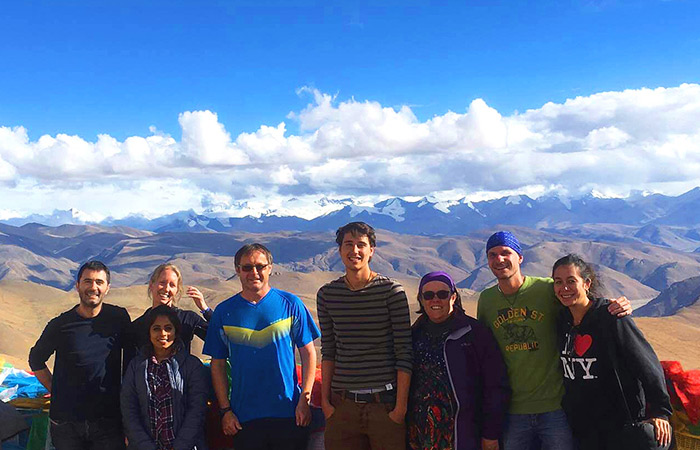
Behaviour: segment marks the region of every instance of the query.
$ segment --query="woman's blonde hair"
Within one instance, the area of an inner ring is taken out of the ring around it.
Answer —
[[[179,301],[182,294],[183,287],[182,276],[180,270],[174,264],[168,263],[164,263],[157,266],[151,275],[149,280],[148,287],[149,285],[148,294],[149,299],[153,300],[150,287],[153,285],[165,270],[172,270],[176,274],[178,279],[177,286],[177,291],[175,296],[173,299],[173,304],[175,304]]]

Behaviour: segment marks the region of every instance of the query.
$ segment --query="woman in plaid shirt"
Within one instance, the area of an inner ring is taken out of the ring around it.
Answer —
[[[124,376],[121,394],[121,407],[124,426],[130,449],[141,450],[196,450],[207,449],[203,432],[208,386],[208,378],[201,362],[198,358],[189,354],[179,339],[181,324],[175,311],[166,305],[153,308],[148,317],[148,329],[150,341],[131,362]]]

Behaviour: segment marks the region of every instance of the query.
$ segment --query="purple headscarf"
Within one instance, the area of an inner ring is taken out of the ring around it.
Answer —
[[[423,276],[419,284],[419,294],[421,293],[424,285],[430,282],[435,281],[439,281],[444,283],[449,286],[451,294],[457,291],[456,285],[450,275],[443,271],[435,271],[427,274]]]

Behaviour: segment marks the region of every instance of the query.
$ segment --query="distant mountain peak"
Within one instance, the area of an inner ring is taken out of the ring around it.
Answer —
[[[539,228],[565,223],[570,225],[600,223],[640,227],[649,224],[669,226],[700,227],[700,187],[676,197],[654,194],[642,198],[639,190],[627,199],[604,195],[594,190],[582,196],[576,197],[566,192],[552,191],[535,199],[522,194],[481,201],[471,201],[464,197],[458,200],[445,200],[429,196],[404,198],[390,197],[373,204],[364,199],[319,197],[294,197],[271,206],[262,201],[249,201],[235,202],[222,210],[222,203],[209,202],[209,207],[199,214],[192,208],[157,217],[150,216],[147,212],[132,214],[120,219],[93,217],[77,209],[56,210],[46,215],[33,214],[22,218],[13,218],[0,221],[8,225],[19,226],[33,222],[47,226],[96,224],[106,226],[122,226],[148,231],[170,230],[197,231],[225,231],[236,230],[262,232],[287,230],[312,231],[335,229],[345,221],[359,220],[358,215],[378,227],[402,233],[427,234],[462,234],[496,225],[511,225]]]
[[[505,204],[508,205],[520,205],[523,200],[521,195],[514,195],[507,197],[505,200]]]

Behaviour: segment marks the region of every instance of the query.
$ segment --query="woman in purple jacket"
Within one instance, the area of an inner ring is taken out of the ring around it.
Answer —
[[[466,315],[461,304],[461,298],[451,277],[446,272],[432,272],[425,275],[420,281],[418,298],[421,314],[412,327],[414,362],[407,418],[408,441],[410,449],[431,450],[446,450],[497,449],[503,419],[506,412],[510,393],[505,364],[491,331],[475,319]]]

